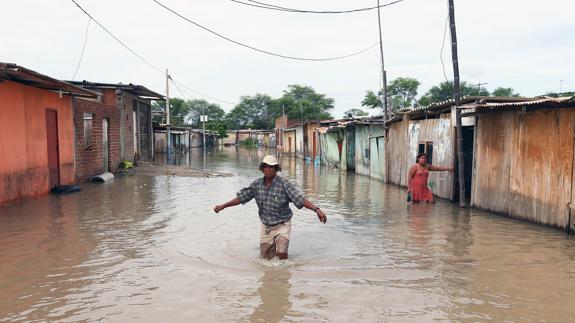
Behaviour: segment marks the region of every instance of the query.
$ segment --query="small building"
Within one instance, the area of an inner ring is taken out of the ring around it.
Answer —
[[[170,126],[170,139],[171,149],[172,153],[179,154],[184,154],[188,152],[190,147],[190,136],[192,129],[186,127],[182,127]],[[167,149],[167,129],[165,125],[160,126],[154,126],[154,152],[157,154],[165,154]]]
[[[73,97],[97,98],[97,93],[50,77],[12,63],[0,63],[0,206],[22,198],[47,194],[53,186],[70,185],[75,183],[74,138],[74,121]]]
[[[295,134],[290,133],[295,130],[294,126],[302,122],[299,120],[291,120],[285,115],[280,117],[276,118],[275,123],[275,135],[276,141],[275,145],[278,152],[287,153],[295,153],[295,148],[296,144],[295,139]],[[290,137],[292,141],[291,143],[287,141]],[[288,132],[287,136],[284,132]]]
[[[471,206],[531,222],[543,224],[572,232],[575,230],[575,179],[574,175],[575,163],[575,96],[563,98],[543,98],[519,102],[482,102],[462,107],[462,116],[474,117],[475,139],[474,143],[476,150],[473,156],[473,176],[471,192]]]
[[[120,140],[120,160],[126,160],[130,161],[139,160],[154,160],[154,146],[151,104],[151,100],[164,100],[164,96],[148,89],[142,85],[128,84],[99,83],[84,81],[71,81],[69,82],[86,89],[100,93],[102,97],[101,102],[106,105],[116,107],[120,116],[119,135],[122,140]]]

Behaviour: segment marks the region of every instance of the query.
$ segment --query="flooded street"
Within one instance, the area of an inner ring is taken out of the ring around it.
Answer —
[[[213,206],[232,199],[237,191],[259,176],[258,164],[267,151],[227,148],[204,157],[197,151],[182,163],[235,175],[231,177],[200,178],[169,176],[119,176],[109,184],[82,184],[82,192],[66,195],[52,195],[13,204],[0,210],[0,321],[13,322],[47,321],[178,322],[345,322],[516,321],[569,322],[575,319],[575,240],[559,231],[457,206],[441,200],[434,204],[406,205],[404,189],[361,176],[306,164],[291,157],[282,157],[283,175],[294,183],[329,216],[327,223],[322,225],[312,211],[292,207],[294,214],[289,260],[285,262],[259,260],[259,221],[255,202],[227,209],[216,215]]]

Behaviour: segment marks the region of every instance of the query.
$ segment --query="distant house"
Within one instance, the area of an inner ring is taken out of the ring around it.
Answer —
[[[119,114],[119,123],[118,128],[120,141],[119,142],[119,161],[125,160],[129,161],[140,160],[154,160],[154,142],[151,105],[151,100],[164,100],[164,96],[148,89],[142,85],[128,84],[123,84],[97,83],[85,81],[69,81],[73,84],[92,91],[98,92],[102,97],[100,102],[107,106],[116,107]],[[81,113],[91,113],[89,111]]]
[[[73,98],[79,97],[97,99],[97,93],[50,77],[17,65],[8,63],[0,63],[0,205],[22,198],[36,196],[48,193],[53,186],[75,184],[74,137],[74,123]]]

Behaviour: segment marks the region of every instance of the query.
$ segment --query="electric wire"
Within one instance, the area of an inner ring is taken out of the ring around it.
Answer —
[[[371,49],[380,44],[378,42],[365,49],[349,54],[341,56],[336,57],[324,58],[305,58],[285,55],[272,52],[254,47],[232,39],[197,23],[186,17],[174,10],[168,7],[157,0],[151,0],[165,9],[184,20],[202,29],[223,39],[240,46],[251,49],[258,52],[282,58],[294,60],[305,61],[327,61],[338,60],[347,58],[358,55]]]
[[[445,67],[443,59],[443,51],[446,37],[448,21],[449,21],[449,15],[448,13],[446,20],[444,30],[442,45],[440,55],[441,65],[442,63],[443,74],[445,78],[446,82],[450,82],[449,81],[446,74]]]
[[[244,5],[266,9],[272,10],[289,12],[298,13],[323,14],[343,14],[359,12],[368,11],[389,6],[396,4],[405,0],[397,0],[392,2],[377,6],[372,7],[362,8],[347,10],[336,11],[328,10],[321,11],[313,10],[306,10],[290,8],[275,5],[257,1],[251,0],[246,0],[253,3],[248,3],[238,0],[232,0],[230,1]]]
[[[152,64],[137,53],[129,47],[98,21],[93,17],[82,7],[74,0],[71,0],[85,15],[89,17],[90,21],[93,21],[99,26],[110,36],[123,47],[127,50],[134,55],[144,63],[156,71],[163,75],[164,71]],[[227,101],[215,98],[210,96],[204,95],[187,87],[189,90],[196,93],[208,98],[218,101],[230,104],[235,104]],[[179,84],[184,87],[185,87],[182,83]],[[86,38],[87,36],[87,30],[86,32]]]
[[[123,47],[129,51],[137,57],[143,62],[150,67],[156,70],[161,73],[163,73],[162,70],[150,63],[125,44],[118,38],[99,22],[95,19],[85,10],[74,0],[71,0],[74,4],[90,18],[97,24],[107,33]]]
[[[78,62],[73,76],[71,80],[73,81],[74,80],[76,76],[84,56],[86,46],[87,42],[89,29],[92,19],[93,18],[89,18],[85,33],[84,41],[80,57]]]

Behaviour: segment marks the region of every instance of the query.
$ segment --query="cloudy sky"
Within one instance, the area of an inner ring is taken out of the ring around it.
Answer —
[[[75,79],[99,82],[141,84],[157,92],[165,93],[165,68],[181,86],[170,88],[171,96],[208,99],[229,112],[242,96],[263,93],[279,98],[290,83],[307,85],[335,100],[334,116],[340,117],[345,110],[359,107],[367,90],[377,90],[381,85],[380,55],[378,45],[351,58],[320,62],[291,60],[263,54],[222,39],[169,12],[152,0],[75,0],[96,20],[91,20],[70,0],[4,0],[0,22],[0,61],[14,63],[65,81],[73,78],[85,44],[85,49]],[[510,87],[525,97],[539,95],[552,91],[575,91],[575,2],[568,0],[455,0],[461,79],[473,83],[486,83],[485,88]],[[262,50],[288,56],[307,58],[326,58],[342,56],[369,48],[379,41],[376,10],[346,14],[310,14],[275,11],[243,5],[229,0],[157,0],[183,16],[228,38]],[[381,10],[385,65],[389,81],[399,77],[412,77],[420,80],[419,96],[435,85],[452,76],[449,32],[445,33],[448,10],[447,0],[404,0]],[[375,6],[377,0],[261,0],[275,5],[306,10],[347,10]],[[97,21],[141,58],[123,47],[100,27]],[[443,58],[445,70],[442,66],[441,53],[444,36]]]

